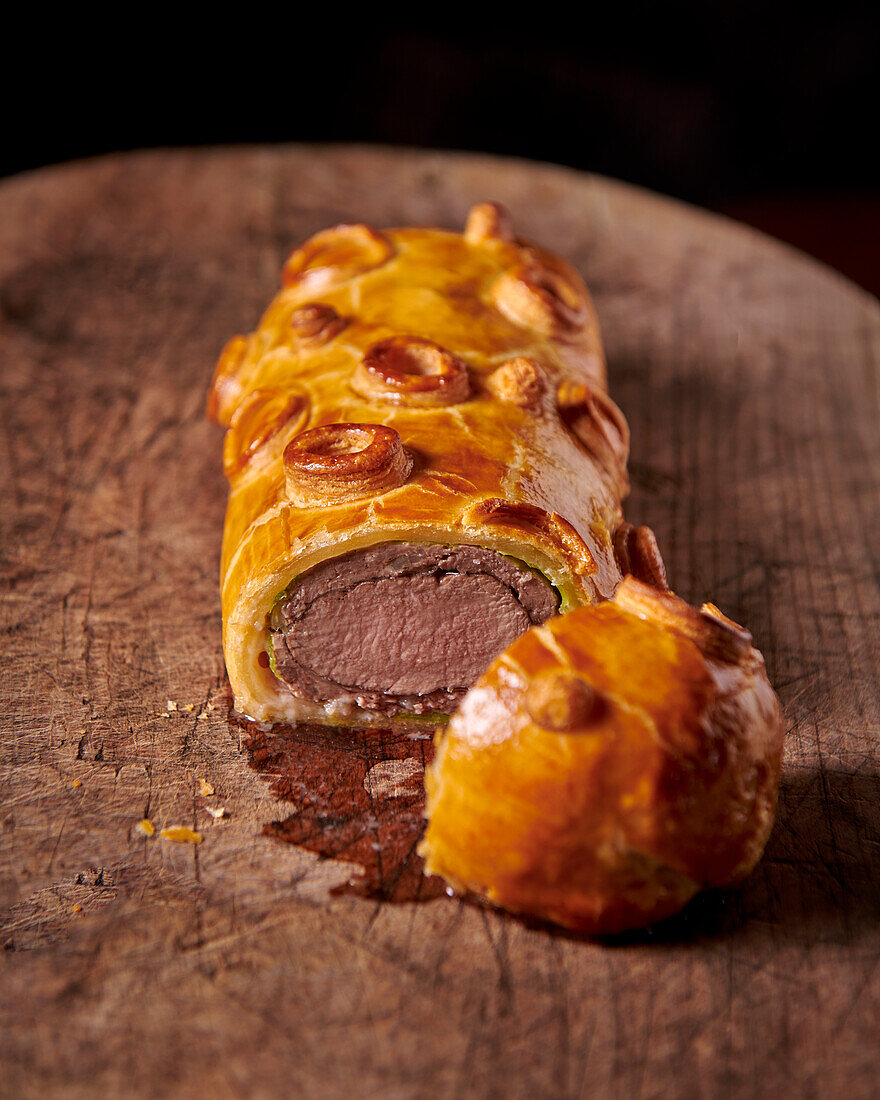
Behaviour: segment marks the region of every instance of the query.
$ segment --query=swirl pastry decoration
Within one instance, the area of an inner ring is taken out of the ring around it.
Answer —
[[[493,288],[492,297],[498,308],[514,322],[560,340],[575,339],[589,320],[587,305],[577,281],[572,279],[570,271],[555,258],[532,250],[526,261],[501,275]]]
[[[282,287],[251,335],[233,337],[219,358],[208,400],[208,414],[228,430],[223,461],[231,485],[221,563],[225,655],[237,710],[261,721],[316,720],[329,723],[401,725],[421,717],[437,720],[452,711],[483,668],[516,637],[555,614],[611,597],[621,580],[621,561],[648,559],[622,531],[628,435],[624,418],[607,397],[604,357],[592,301],[578,273],[561,258],[516,239],[506,210],[485,202],[471,210],[464,233],[418,228],[380,230],[351,223],[321,231],[290,254],[282,273]]]
[[[305,395],[274,389],[257,389],[250,392],[233,413],[224,441],[223,459],[225,474],[230,478],[241,472],[278,432],[287,427],[302,424],[308,415],[308,401]]]
[[[307,288],[316,292],[349,280],[384,264],[393,253],[393,245],[386,236],[363,224],[344,224],[318,233],[291,254],[282,271],[282,285],[286,287]]]
[[[325,344],[336,337],[347,325],[347,321],[338,315],[333,307],[324,303],[312,302],[294,310],[291,316],[291,328],[301,346],[317,346]]]

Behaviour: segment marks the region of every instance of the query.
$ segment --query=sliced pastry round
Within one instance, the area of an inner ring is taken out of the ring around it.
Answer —
[[[436,759],[426,775],[428,827],[421,848],[427,872],[442,875],[456,890],[478,895],[502,907],[593,934],[608,934],[647,925],[682,908],[701,888],[736,884],[759,860],[773,823],[783,742],[782,712],[750,635],[711,605],[696,609],[672,594],[627,576],[611,601],[578,609],[528,630],[496,659],[468,693],[438,741]]]

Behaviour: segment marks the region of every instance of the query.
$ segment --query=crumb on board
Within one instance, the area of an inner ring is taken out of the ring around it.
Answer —
[[[200,794],[206,797],[214,794],[216,789],[204,778],[199,778]]]
[[[71,911],[75,914],[81,912],[82,908],[82,906],[78,904],[74,904]]]
[[[170,699],[166,700],[166,710],[160,715],[167,718],[173,713],[192,713],[196,708],[196,703],[183,703]],[[196,717],[202,717],[201,713]]]
[[[134,826],[135,831],[146,837],[152,837],[155,832],[155,828],[152,823],[148,818],[144,818]]]
[[[82,786],[82,781],[78,779],[74,779],[71,784],[73,788],[77,788]]]
[[[200,844],[203,839],[202,834],[186,826],[174,826],[163,828],[160,833],[162,839],[169,840],[178,843],[185,843]]]
[[[208,812],[215,821],[229,816],[228,811],[223,807],[214,808],[214,807],[207,806],[203,808]]]

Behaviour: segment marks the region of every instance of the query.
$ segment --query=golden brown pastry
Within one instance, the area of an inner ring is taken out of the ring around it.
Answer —
[[[783,741],[781,711],[749,634],[708,604],[698,611],[673,595],[626,577],[612,601],[575,610],[521,635],[485,672],[451,720],[426,777],[428,828],[421,847],[428,871],[501,906],[596,935],[640,927],[676,912],[702,887],[734,884],[750,872],[763,851],[773,820]]]
[[[282,287],[253,334],[233,338],[220,356],[209,398],[209,414],[227,428],[223,459],[230,486],[221,568],[226,663],[238,710],[263,722],[304,719],[361,724],[448,714],[491,659],[519,634],[559,612],[611,596],[621,578],[620,559],[662,584],[662,566],[650,532],[622,526],[621,501],[627,490],[628,428],[606,393],[605,364],[593,307],[579,274],[560,258],[515,239],[503,208],[486,202],[471,210],[464,233],[415,228],[380,231],[356,223],[320,232],[291,254],[283,270]]]

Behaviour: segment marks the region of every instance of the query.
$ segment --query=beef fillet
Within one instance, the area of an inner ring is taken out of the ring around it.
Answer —
[[[386,715],[450,712],[492,660],[530,626],[544,622],[557,611],[558,593],[543,576],[503,554],[474,546],[386,543],[324,562],[297,578],[271,616],[275,672],[299,696],[324,704],[337,703],[340,711],[356,706]]]

